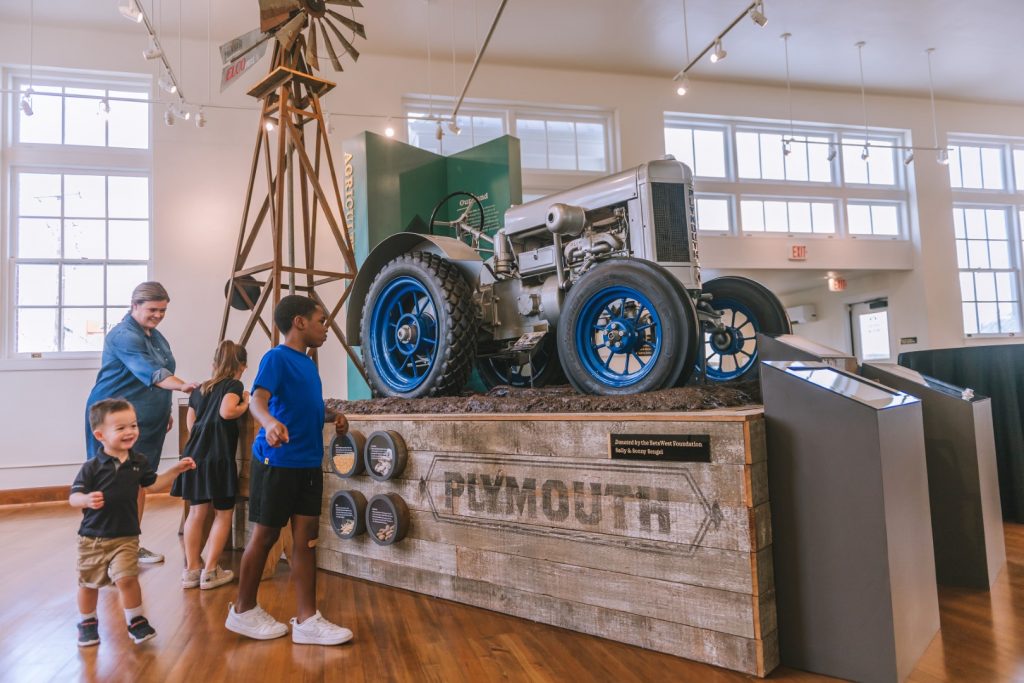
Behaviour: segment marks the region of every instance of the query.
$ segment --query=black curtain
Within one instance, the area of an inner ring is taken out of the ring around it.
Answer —
[[[900,353],[898,363],[928,376],[962,387],[971,388],[977,394],[991,397],[1001,504],[1004,519],[1024,524],[1024,344],[1013,344]]]

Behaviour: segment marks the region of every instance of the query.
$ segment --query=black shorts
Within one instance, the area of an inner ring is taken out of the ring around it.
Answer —
[[[254,458],[251,462],[249,492],[249,521],[269,527],[282,528],[287,524],[292,515],[319,516],[321,512],[323,491],[323,473],[321,467],[305,468],[288,468],[266,465]]]
[[[215,510],[221,511],[233,509],[235,504],[235,496],[218,498],[202,500],[188,500],[189,504],[193,506],[196,505],[212,503]]]

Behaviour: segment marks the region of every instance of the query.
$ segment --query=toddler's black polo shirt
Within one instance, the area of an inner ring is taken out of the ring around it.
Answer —
[[[151,486],[157,478],[156,472],[152,470],[144,456],[131,450],[123,463],[100,449],[96,456],[85,463],[80,470],[71,488],[71,493],[103,492],[105,505],[99,509],[84,508],[79,534],[88,537],[110,538],[140,535],[140,531],[137,499],[139,488]]]

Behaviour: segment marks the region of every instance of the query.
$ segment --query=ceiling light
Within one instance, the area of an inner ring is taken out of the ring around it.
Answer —
[[[173,126],[175,122],[176,118],[170,107],[165,111],[163,116],[165,125],[169,126]]]
[[[948,150],[946,149],[941,149],[938,153],[937,158],[937,162],[942,165],[948,166],[950,162]]]
[[[680,82],[679,80],[676,90],[676,94],[680,96],[686,95],[689,89],[688,76],[684,76]]]
[[[195,120],[195,124],[197,128],[203,128],[206,123],[206,119],[204,111],[201,106],[196,113]]]
[[[827,156],[827,161],[831,162],[836,158],[838,151],[837,147],[833,144],[830,143]]]
[[[913,162],[914,158],[914,151],[910,149],[906,155],[905,154],[904,160],[904,164],[908,166]]]
[[[764,12],[763,1],[759,0],[750,11],[749,16],[758,26],[763,27],[767,24],[768,20]]]
[[[274,121],[267,117],[264,122],[264,127],[267,132],[271,132],[276,128]]]
[[[727,56],[727,52],[723,49],[721,39],[716,39],[713,46],[714,50],[710,56],[710,60],[712,63],[716,63],[722,60]]]
[[[442,140],[444,135],[444,131],[441,122],[437,121],[436,127],[435,136],[438,141]]]
[[[450,131],[456,135],[458,135],[461,133],[461,129],[455,120],[453,120],[448,123],[448,127],[449,131]]]
[[[395,136],[395,130],[393,126],[392,122],[389,117],[386,122],[385,135],[390,138]]]
[[[177,86],[170,74],[165,70],[164,72],[158,80],[159,87],[168,93],[173,94],[177,92]]]
[[[783,139],[782,146],[783,144],[783,152],[784,156],[788,156],[792,153],[791,145],[791,141],[787,139]]]
[[[862,150],[860,157],[862,161],[867,161],[870,155],[869,148],[867,144],[865,144]]]
[[[120,14],[124,17],[136,23],[141,23],[143,18],[142,13],[137,4],[136,0],[127,0],[126,4],[118,7]]]
[[[174,105],[173,104],[172,110],[175,116],[182,119],[188,121],[191,117],[191,112],[184,106],[183,102],[180,101]]]
[[[110,110],[110,105],[108,99],[105,97],[99,101],[98,106],[98,115],[104,119],[109,118]]]
[[[149,44],[146,49],[143,50],[142,54],[145,59],[152,60],[160,58],[163,54],[162,50],[157,44],[154,36],[150,36]]]
[[[28,117],[31,117],[34,113],[32,101],[32,96],[33,90],[30,88],[21,94],[19,106],[23,114]]]

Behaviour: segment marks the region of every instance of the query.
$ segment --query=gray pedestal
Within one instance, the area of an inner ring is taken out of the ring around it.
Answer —
[[[858,365],[855,357],[851,355],[833,348],[822,345],[794,334],[772,335],[758,334],[757,343],[758,355],[762,360],[777,361],[820,361],[831,367],[855,373],[857,372]]]
[[[858,681],[903,681],[939,629],[939,620],[921,410],[919,400],[817,362],[763,362],[761,373],[767,432],[769,488],[772,509],[773,551],[781,662],[787,666]]]
[[[998,484],[990,398],[964,395],[964,390],[894,364],[866,363],[860,371],[863,376],[922,399],[934,550],[938,583],[946,585],[989,589],[1006,563],[1005,547]]]

